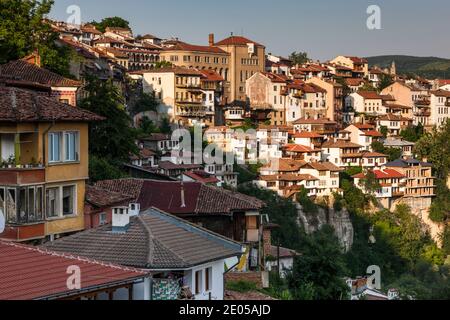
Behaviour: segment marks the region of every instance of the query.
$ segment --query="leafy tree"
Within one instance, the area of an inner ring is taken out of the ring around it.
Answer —
[[[389,161],[393,161],[398,159],[402,157],[402,153],[401,149],[388,147],[385,147],[382,142],[376,141],[374,141],[371,146],[374,151],[379,153],[386,154],[388,157]]]
[[[373,85],[368,82],[366,82],[361,88],[360,90],[363,91],[377,91],[377,90]]]
[[[394,82],[392,76],[387,74],[384,74],[384,72],[381,76],[380,82],[378,86],[378,89],[380,92],[391,85]]]
[[[417,126],[409,126],[405,129],[400,132],[401,137],[407,141],[413,142],[417,142],[423,135],[424,133],[424,129],[423,125],[419,123],[419,125]]]
[[[94,21],[90,23],[95,26],[99,31],[104,32],[105,32],[106,28],[109,27],[114,27],[130,29],[130,26],[128,21],[120,17],[115,16],[113,17],[108,17],[101,20],[101,22],[98,22]]]
[[[123,104],[124,99],[117,87],[109,80],[104,82],[89,75],[85,89],[87,93],[87,98],[81,100],[79,105],[83,108],[105,117],[107,120],[91,124],[90,129],[90,143],[89,148],[91,154],[101,159],[104,159],[113,164],[118,165],[129,160],[129,155],[133,153],[137,154],[137,147],[135,144],[136,131],[131,127],[131,120],[126,112]]]
[[[385,126],[381,126],[380,129],[380,133],[384,136],[382,137],[386,138],[388,134],[388,128]]]
[[[316,232],[310,236],[305,237],[300,248],[301,256],[295,259],[294,266],[292,272],[287,274],[287,282],[293,298],[302,300],[306,299],[321,300],[336,300],[347,299],[349,289],[344,280],[348,272],[339,242],[335,235],[332,227],[328,226],[324,226],[321,230]]]
[[[165,117],[164,119],[163,117],[160,128],[160,132],[166,134],[170,134],[172,131],[171,125],[169,119]]]
[[[155,65],[155,69],[165,68],[169,68],[173,66],[173,64],[171,62],[167,61],[157,61]]]
[[[295,51],[289,55],[289,60],[291,60],[293,64],[298,64],[300,65],[308,62],[309,61],[308,54],[305,52],[297,52]]]
[[[90,156],[89,163],[89,178],[91,182],[102,181],[100,180],[118,179],[128,177],[116,165],[112,164],[105,159],[94,156]]]
[[[141,120],[139,124],[139,132],[141,136],[145,136],[149,135],[153,133],[158,133],[160,132],[160,128],[157,127],[148,117],[144,116]]]
[[[57,46],[56,41],[58,38],[58,34],[52,30],[50,25],[44,21],[45,16],[49,13],[54,2],[53,0],[11,0],[7,1],[0,1],[0,42],[0,64],[19,59],[37,50],[41,56],[41,60],[42,66],[50,70],[67,77],[71,77],[69,70],[71,57],[73,52],[70,48],[66,47]]]
[[[374,172],[369,170],[368,170],[365,175],[363,179],[360,180],[360,185],[367,194],[371,195],[375,194],[377,190],[378,190],[382,187],[381,186]]]

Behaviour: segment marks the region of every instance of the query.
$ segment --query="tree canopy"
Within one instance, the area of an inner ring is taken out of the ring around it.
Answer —
[[[300,65],[308,62],[309,60],[307,52],[297,52],[295,51],[289,55],[289,60],[291,60],[293,64],[300,64]]]
[[[50,11],[54,2],[53,0],[10,0],[6,1],[0,1],[0,42],[0,65],[12,60],[16,60],[27,56],[37,49],[41,57],[42,66],[50,70],[67,77],[71,77],[69,70],[71,56],[73,53],[70,48],[56,45],[58,34],[52,30],[51,26],[47,23],[43,22],[45,17]]]
[[[94,21],[90,23],[95,26],[97,30],[102,31],[100,32],[105,32],[106,28],[109,27],[114,27],[121,28],[130,29],[130,25],[129,21],[117,16],[113,16],[115,17],[111,17],[103,18],[100,22]]]

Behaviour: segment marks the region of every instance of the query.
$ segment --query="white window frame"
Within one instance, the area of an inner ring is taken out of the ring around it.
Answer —
[[[59,131],[49,132],[47,140],[48,142],[48,164],[60,164],[75,163],[79,163],[80,159],[80,130],[65,130],[63,131]],[[73,134],[75,141],[75,160],[68,160],[66,152],[66,142],[68,134]],[[59,160],[54,160],[54,150],[52,141],[51,136],[59,135]]]
[[[63,184],[65,185],[47,186],[44,191],[45,206],[44,215],[45,213],[45,218],[49,220],[62,219],[69,217],[74,217],[78,215],[78,193],[77,184]],[[64,215],[63,212],[63,188],[66,187],[74,187],[73,212],[72,214]],[[59,203],[58,213],[57,211],[55,216],[48,216],[47,213],[48,206],[47,201],[47,190],[49,190],[50,189],[58,189],[58,196],[57,200]]]

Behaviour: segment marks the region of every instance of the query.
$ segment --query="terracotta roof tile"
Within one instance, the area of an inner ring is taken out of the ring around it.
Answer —
[[[22,80],[57,87],[80,87],[82,82],[70,79],[69,79],[48,70],[40,67],[34,64],[27,62],[23,60],[17,60],[1,65],[0,66],[0,75],[9,77],[13,78],[17,80]]]
[[[240,36],[231,36],[216,43],[215,45],[217,46],[236,45],[247,45],[248,43],[252,43],[258,46],[264,46],[247,38]]]
[[[50,97],[40,95],[35,92],[31,91],[8,87],[0,87],[0,121],[7,122],[38,122],[61,121],[81,122],[96,121],[102,121],[104,118],[86,110],[66,104],[60,102]]]
[[[103,286],[112,286],[121,282],[127,281],[132,282],[136,279],[146,277],[146,273],[138,270],[105,263],[86,258],[48,251],[44,249],[7,242],[0,241],[0,269],[1,273],[0,290],[0,300],[26,300],[68,296],[80,294],[83,289],[93,288]],[[67,268],[74,265],[80,267],[82,277],[81,286],[81,290],[69,290],[67,287]],[[95,258],[100,258],[100,255]]]

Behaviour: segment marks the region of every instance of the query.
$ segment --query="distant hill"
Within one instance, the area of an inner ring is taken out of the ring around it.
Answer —
[[[450,59],[447,59],[435,57],[420,57],[400,55],[388,55],[386,56],[381,56],[367,57],[370,66],[378,65],[383,68],[391,65],[392,61],[395,61],[397,68],[397,73],[402,74],[415,74],[430,79],[443,78],[450,79]]]

